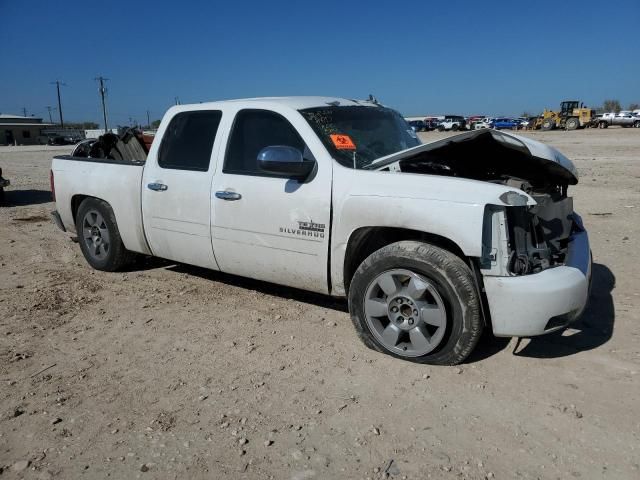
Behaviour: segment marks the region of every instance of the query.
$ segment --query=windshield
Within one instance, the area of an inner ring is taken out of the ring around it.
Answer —
[[[396,111],[382,107],[352,106],[328,106],[301,110],[300,112],[320,138],[333,157],[342,165],[350,168],[361,169],[365,168],[380,158],[421,144],[414,131]]]

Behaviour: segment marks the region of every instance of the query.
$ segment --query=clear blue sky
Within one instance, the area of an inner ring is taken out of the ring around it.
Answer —
[[[108,105],[112,123],[127,124],[129,117],[145,122],[148,108],[153,119],[159,118],[178,96],[183,103],[241,97],[283,95],[324,95],[364,98],[370,93],[406,115],[436,113],[512,115],[554,107],[563,99],[578,99],[593,107],[607,98],[618,98],[624,106],[640,100],[640,0],[503,2],[484,0],[446,2],[380,1],[355,2],[339,1],[163,1],[26,1],[0,0],[0,113],[20,113],[25,106],[28,112],[47,118],[46,105],[56,106],[55,87],[48,82],[63,79],[63,110],[66,119],[102,121],[96,76],[109,77]]]

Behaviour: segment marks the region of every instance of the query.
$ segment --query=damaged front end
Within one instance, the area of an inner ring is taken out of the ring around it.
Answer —
[[[485,275],[517,276],[540,272],[550,267],[565,264],[571,234],[582,228],[573,211],[572,198],[567,195],[569,186],[577,183],[577,172],[572,163],[558,151],[546,145],[523,137],[494,130],[481,130],[466,133],[424,145],[402,152],[376,163],[379,169],[477,180],[513,188],[500,197],[501,204],[487,206],[483,239],[483,255],[480,259],[480,267]]]
[[[490,205],[486,207],[483,237],[483,253],[479,261],[480,267],[485,275],[514,276],[538,273],[552,267],[566,264],[570,242],[575,234],[584,231],[580,218],[573,210],[573,203],[571,197],[555,198],[548,195],[535,195],[533,198],[539,203],[532,206],[500,206]]]
[[[512,275],[522,275],[539,272],[551,266],[565,264],[569,240],[574,230],[580,228],[574,219],[572,198],[564,196],[557,198],[547,194],[542,195],[532,195],[538,204],[532,207],[513,207],[506,209],[506,214],[509,242],[509,256],[506,270]]]
[[[568,188],[578,182],[576,170],[572,163],[555,149],[529,139],[493,130],[483,130],[459,135],[404,151],[376,162],[378,170],[448,176],[499,184],[508,188],[494,203],[487,204],[484,209],[481,256],[477,259],[482,277],[481,287],[488,304],[488,311],[494,335],[526,337],[549,333],[565,327],[579,317],[587,304],[592,263],[588,237],[580,218],[573,210],[572,198],[568,196]]]

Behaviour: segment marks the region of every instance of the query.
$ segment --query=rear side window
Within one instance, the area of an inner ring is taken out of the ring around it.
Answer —
[[[164,134],[158,157],[158,164],[161,168],[197,171],[208,171],[212,152],[212,148],[222,115],[222,111],[193,111],[179,113],[173,117]]]
[[[263,110],[241,110],[236,116],[229,142],[223,170],[224,173],[264,176],[271,176],[280,177],[280,175],[265,172],[258,167],[257,156],[261,149],[265,147],[282,145],[294,147],[303,152],[305,151],[305,144],[293,126],[282,116],[274,112]]]

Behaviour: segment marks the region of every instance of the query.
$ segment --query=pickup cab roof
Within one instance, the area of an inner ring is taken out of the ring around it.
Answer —
[[[361,100],[336,97],[308,96],[290,96],[288,97],[260,97],[240,99],[225,100],[192,104],[184,104],[172,108],[177,108],[181,110],[191,110],[195,108],[201,109],[202,107],[209,108],[219,108],[224,105],[242,104],[245,108],[271,108],[275,105],[282,106],[297,110],[318,107],[323,107],[327,105],[344,106],[366,106],[375,107],[381,105],[374,100]]]

